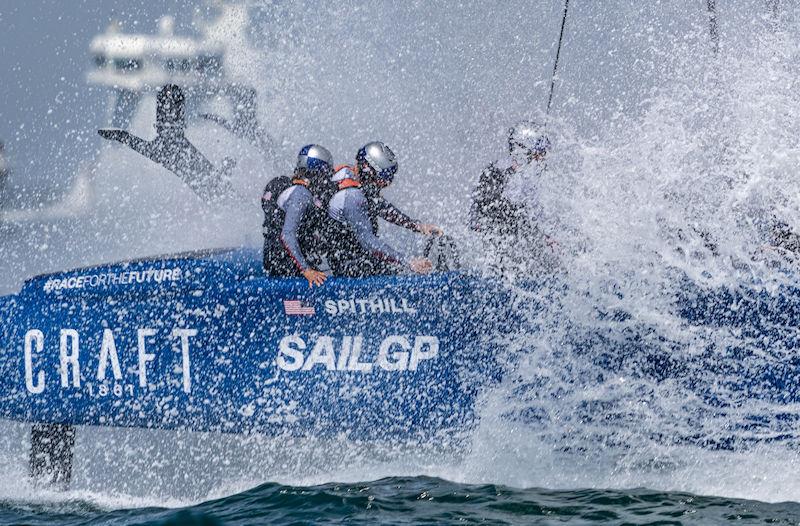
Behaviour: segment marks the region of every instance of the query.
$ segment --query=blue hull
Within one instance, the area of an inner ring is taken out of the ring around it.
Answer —
[[[0,312],[5,320],[0,338],[0,417],[18,421],[278,435],[343,436],[357,440],[418,437],[468,428],[474,424],[476,399],[481,390],[500,379],[501,371],[493,338],[498,322],[511,324],[509,301],[502,289],[454,272],[428,277],[379,277],[364,279],[330,279],[323,288],[310,289],[304,280],[265,278],[260,269],[259,253],[246,250],[231,250],[109,265],[38,277],[27,282],[18,296],[0,298]]]

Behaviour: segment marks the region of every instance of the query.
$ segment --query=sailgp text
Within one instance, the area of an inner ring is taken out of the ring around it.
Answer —
[[[328,336],[318,336],[315,341],[307,341],[299,335],[287,335],[280,340],[276,362],[279,369],[286,371],[310,371],[318,365],[329,371],[349,371],[369,373],[378,368],[387,371],[416,371],[424,361],[431,360],[438,356],[440,342],[436,336],[417,335],[412,337],[397,335],[388,336],[382,340],[378,346],[377,355],[374,361],[362,360],[362,356],[370,354],[365,348],[363,335],[345,336],[338,339]]]

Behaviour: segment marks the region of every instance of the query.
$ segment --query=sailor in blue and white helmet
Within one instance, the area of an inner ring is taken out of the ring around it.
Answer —
[[[263,227],[264,239],[264,268],[270,276],[303,276],[309,281],[309,285],[322,285],[327,275],[313,267],[322,260],[326,248],[325,237],[330,220],[327,211],[327,201],[332,194],[330,177],[333,172],[333,159],[329,150],[317,144],[310,144],[300,148],[293,177],[279,177],[269,182],[262,195],[262,208],[265,214]]]
[[[324,194],[331,185],[330,181],[333,174],[333,158],[331,152],[322,146],[315,144],[310,144],[301,148],[298,154],[294,177],[308,181],[310,189],[314,194]]]
[[[335,275],[359,276],[392,273],[405,266],[413,272],[422,273],[430,272],[432,265],[426,258],[411,257],[393,248],[378,237],[378,218],[411,230],[425,234],[438,234],[442,232],[437,226],[423,223],[412,219],[386,200],[380,191],[392,183],[398,168],[397,160],[393,151],[384,142],[374,141],[363,145],[357,152],[354,166],[339,166],[333,178],[339,190],[330,201],[329,210],[331,216],[339,225],[328,260]]]

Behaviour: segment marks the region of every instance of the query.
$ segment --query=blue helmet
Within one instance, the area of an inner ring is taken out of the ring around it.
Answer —
[[[394,174],[397,172],[398,166],[395,155],[391,149],[381,141],[373,141],[362,146],[357,153],[356,160],[358,164],[369,168],[371,178],[377,183],[382,186],[388,186],[393,180]]]
[[[330,173],[333,168],[333,160],[331,152],[322,146],[315,144],[310,144],[301,148],[298,157],[296,169],[304,169],[311,172]]]

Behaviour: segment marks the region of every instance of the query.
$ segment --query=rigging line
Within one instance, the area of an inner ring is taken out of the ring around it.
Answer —
[[[561,26],[556,55],[554,64],[546,110],[546,121],[549,115],[555,87],[557,69],[561,50],[565,26],[568,10],[569,0],[565,0],[564,9]]]
[[[717,22],[716,0],[707,0],[707,8],[709,15],[709,28],[712,50],[713,54],[716,56],[719,51],[719,36]]]

